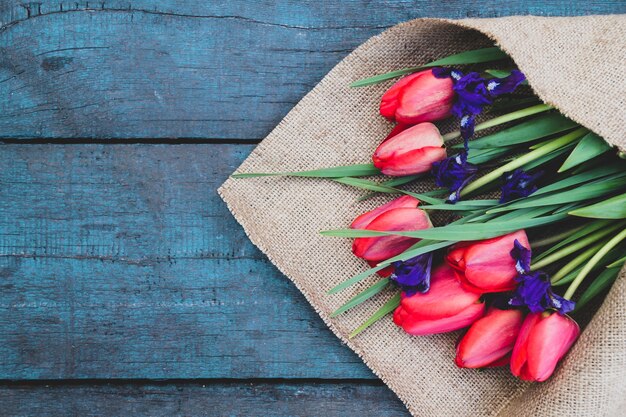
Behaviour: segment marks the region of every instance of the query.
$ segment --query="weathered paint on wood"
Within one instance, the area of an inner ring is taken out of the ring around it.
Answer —
[[[296,289],[249,241],[216,194],[216,189],[254,147],[249,145],[4,145],[0,152],[0,369],[0,379],[119,378],[374,378],[358,357],[334,337]]]
[[[0,387],[0,400],[3,416],[148,416],[152,417],[191,416],[257,416],[261,417],[281,416],[330,416],[391,417],[409,416],[408,412],[394,394],[381,383],[367,384],[354,381],[329,383],[302,382],[284,383],[252,382],[205,382],[152,383],[132,384],[95,384],[87,382],[83,385],[67,384],[46,386],[18,385],[11,387]]]
[[[546,2],[542,0],[481,2],[462,0],[441,2],[405,0],[375,2],[352,0],[339,2],[299,1],[276,1],[183,2],[172,0],[107,0],[101,1],[73,1],[1,2],[0,11],[0,98],[0,138],[195,138],[258,139],[264,137],[299,99],[315,85],[330,68],[362,42],[392,25],[416,17],[490,17],[514,14],[564,15],[626,12],[626,3],[607,0]]]

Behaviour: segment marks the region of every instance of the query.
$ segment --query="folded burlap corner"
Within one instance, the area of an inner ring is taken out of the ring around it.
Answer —
[[[378,308],[390,294],[384,294],[333,320],[328,314],[377,278],[366,281],[334,296],[325,295],[328,289],[367,267],[351,254],[349,240],[320,237],[319,230],[345,227],[355,215],[386,201],[385,197],[357,203],[360,192],[332,181],[292,178],[265,178],[228,180],[218,191],[251,239],[287,277],[295,283],[332,331],[361,357],[368,366],[398,395],[415,416],[623,416],[626,403],[626,274],[624,270],[600,308],[554,376],[547,383],[529,384],[514,379],[505,368],[477,372],[459,369],[453,364],[455,334],[411,338],[387,319],[381,320],[360,336],[349,341],[346,336]],[[352,81],[386,71],[422,64],[457,52],[491,45],[494,41],[513,58],[539,96],[571,118],[599,134],[612,144],[626,150],[626,74],[623,70],[626,33],[626,15],[559,18],[519,17],[451,21],[422,18],[395,26],[366,42],[337,65],[281,122],[240,167],[237,172],[271,172],[304,170],[369,161],[369,156],[391,127],[377,115],[378,100],[389,83],[355,90],[347,87]]]

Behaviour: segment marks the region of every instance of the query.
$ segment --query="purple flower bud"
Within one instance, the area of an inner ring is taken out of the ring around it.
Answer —
[[[519,284],[513,296],[508,303],[513,306],[527,306],[532,313],[536,313],[544,311],[548,309],[555,309],[561,314],[565,314],[573,310],[575,306],[575,302],[566,299],[556,294],[552,290],[550,280],[548,275],[541,271],[534,272],[518,276],[517,280]]]
[[[542,171],[533,174],[529,174],[522,169],[516,169],[516,170],[503,176],[504,182],[501,189],[502,193],[500,200],[500,203],[505,203],[517,199],[526,197],[533,193],[537,190],[536,181],[543,175]]]
[[[516,239],[515,238],[514,244],[514,248],[511,250],[510,255],[516,262],[515,267],[519,275],[523,275],[530,272],[531,254],[531,250],[527,248]]]
[[[389,278],[396,282],[400,288],[404,291],[407,296],[412,296],[418,292],[425,293],[430,289],[430,284],[432,260],[433,253],[426,253],[407,260],[393,263],[394,268],[394,272]]]
[[[457,155],[443,159],[442,161],[434,162],[431,172],[435,179],[435,185],[447,188],[451,191],[451,195],[447,198],[449,202],[454,203],[459,200],[461,190],[475,175],[478,170],[477,166],[467,162],[467,152],[463,151]]]
[[[450,77],[454,83],[453,89],[455,93],[455,100],[451,110],[452,113],[461,119],[461,133],[466,142],[466,150],[467,148],[467,141],[474,133],[475,116],[481,113],[485,106],[492,104],[494,98],[502,94],[509,93],[515,90],[525,79],[524,74],[518,70],[513,70],[509,76],[502,78],[495,78],[487,80],[481,77],[479,73],[471,72],[465,75],[460,71],[455,69],[441,68],[433,68],[432,73],[436,78],[441,78]]]

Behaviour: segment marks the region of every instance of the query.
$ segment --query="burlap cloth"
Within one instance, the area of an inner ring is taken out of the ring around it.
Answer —
[[[218,191],[251,239],[287,277],[295,283],[332,331],[353,350],[392,389],[415,416],[626,416],[626,275],[623,271],[599,310],[553,377],[547,383],[529,384],[518,381],[505,369],[479,371],[458,369],[453,362],[456,333],[412,338],[394,325],[388,316],[351,341],[346,336],[367,318],[390,296],[383,294],[337,318],[329,318],[330,313],[376,278],[329,297],[325,291],[366,268],[365,263],[351,255],[349,239],[320,237],[319,230],[345,227],[356,215],[390,199],[386,197],[359,203],[355,200],[363,193],[331,181],[273,177],[228,180]],[[354,80],[395,69],[422,64],[447,55],[496,43],[507,51],[527,77],[538,95],[568,116],[603,136],[608,142],[626,149],[626,82],[625,59],[626,15],[561,18],[515,17],[453,21],[419,19],[398,25],[364,43],[334,68],[277,126],[241,166],[237,172],[272,172],[310,169],[369,161],[372,152],[391,127],[377,113],[379,98],[390,83],[359,89],[347,87]]]

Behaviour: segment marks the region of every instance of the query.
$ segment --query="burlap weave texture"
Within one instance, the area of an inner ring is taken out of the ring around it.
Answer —
[[[377,278],[372,278],[335,296],[325,295],[329,288],[367,268],[365,264],[351,254],[349,240],[320,237],[319,230],[345,227],[358,214],[390,199],[386,196],[358,203],[361,192],[331,181],[296,178],[267,177],[226,181],[219,192],[250,238],[301,291],[333,332],[351,347],[401,399],[415,416],[625,416],[626,396],[626,278],[624,270],[601,307],[553,378],[544,384],[526,384],[515,379],[504,369],[479,372],[459,369],[453,364],[455,334],[411,338],[386,318],[350,342],[346,336],[376,310],[390,294],[384,294],[339,317],[330,319],[330,313]],[[494,41],[509,54],[527,76],[536,94],[568,116],[604,137],[609,142],[626,150],[626,84],[625,59],[626,19],[625,15],[566,18],[516,17],[452,21],[420,19],[398,25],[369,40],[343,60],[299,103],[245,161],[237,172],[271,172],[304,170],[369,161],[369,157],[391,126],[376,114],[379,98],[390,83],[358,89],[348,88],[351,81],[395,69],[422,64],[450,54],[491,45]]]

